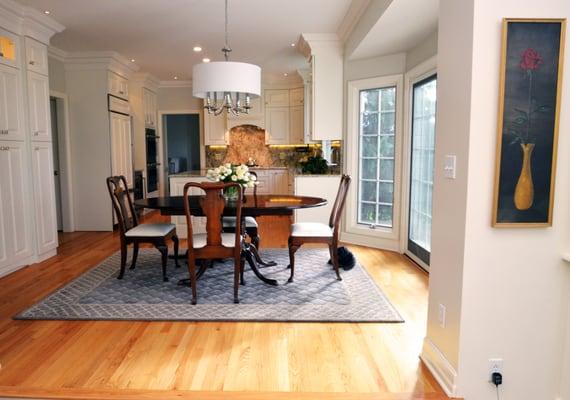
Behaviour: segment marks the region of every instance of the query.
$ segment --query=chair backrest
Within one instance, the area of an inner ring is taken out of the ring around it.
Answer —
[[[351,180],[351,178],[349,175],[343,174],[340,181],[339,188],[337,194],[331,213],[329,221],[329,225],[334,231],[335,235],[338,235],[339,225],[340,227],[340,220],[345,204]]]
[[[256,180],[256,182],[257,182],[258,176],[256,172],[250,170],[249,172],[251,176],[252,175],[255,176]],[[257,194],[257,184],[253,186],[253,193],[255,197]]]
[[[138,225],[138,220],[131,197],[129,194],[127,182],[125,176],[113,176],[107,178],[106,181],[109,193],[111,197],[113,208],[117,218],[120,232],[123,235],[129,230]]]
[[[226,200],[223,196],[223,189],[231,187],[238,187],[238,197],[236,201],[231,203],[235,208],[236,216],[235,243],[235,247],[239,248],[241,240],[241,214],[243,199],[243,191],[241,185],[233,182],[229,183],[217,182],[190,182],[185,184],[184,189],[184,205],[188,230],[188,248],[193,250],[193,241],[192,216],[188,192],[193,187],[198,188],[205,192],[205,195],[199,197],[199,203],[202,213],[206,218],[206,229],[207,241],[206,248],[212,249],[221,248],[228,249],[222,245],[222,217],[226,204]]]

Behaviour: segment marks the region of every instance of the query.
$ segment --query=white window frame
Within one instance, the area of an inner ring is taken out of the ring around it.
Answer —
[[[411,172],[410,167],[411,155],[413,104],[413,88],[415,84],[433,75],[437,74],[437,57],[433,56],[412,69],[405,74],[405,94],[404,117],[404,127],[402,161],[402,178],[404,183],[402,187],[402,198],[401,205],[405,211],[401,213],[401,218],[402,234],[400,240],[400,252],[408,256],[425,270],[429,270],[429,266],[408,250],[409,220],[409,215],[410,177]],[[434,162],[434,168],[436,167]]]
[[[347,242],[365,245],[373,247],[398,251],[400,247],[399,243],[401,199],[402,128],[404,83],[402,74],[357,80],[349,81],[347,91],[347,126],[346,149],[346,172],[354,178],[347,197],[347,205],[344,219],[342,240]],[[385,87],[396,87],[395,121],[394,176],[393,226],[389,228],[379,226],[372,230],[368,225],[357,224],[358,203],[360,116],[360,91]]]

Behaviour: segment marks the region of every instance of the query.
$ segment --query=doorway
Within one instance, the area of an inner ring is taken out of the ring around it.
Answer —
[[[432,75],[413,84],[412,89],[411,120],[411,142],[409,203],[407,251],[421,261],[422,268],[429,269],[431,250],[432,204],[435,143],[436,113],[436,100],[437,80],[436,75]]]
[[[59,143],[58,113],[56,98],[50,97],[51,128],[52,134],[53,158],[54,183],[55,189],[57,229],[59,232],[63,231],[63,222],[62,211],[60,170]]]
[[[200,115],[197,113],[189,113],[185,114],[163,114],[163,125],[166,148],[165,150],[167,165],[167,176],[183,172],[200,170],[202,163],[200,132]]]

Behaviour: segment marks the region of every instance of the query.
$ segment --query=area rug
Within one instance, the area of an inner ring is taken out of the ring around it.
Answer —
[[[311,321],[334,322],[403,322],[402,318],[373,280],[359,263],[349,271],[340,271],[344,280],[338,281],[334,272],[328,264],[328,249],[299,249],[296,255],[295,282],[287,283],[290,272],[288,266],[288,253],[286,249],[269,249],[262,252],[263,258],[277,262],[277,266],[262,268],[263,274],[280,282],[279,286],[270,286],[258,280],[246,265],[245,284],[239,287],[240,304],[233,304],[233,265],[232,261],[218,262],[204,274],[198,282],[198,305],[190,305],[191,295],[189,287],[177,285],[178,281],[188,276],[186,264],[181,260],[182,268],[175,268],[174,261],[169,259],[168,272],[169,282],[162,281],[160,254],[155,249],[140,249],[136,270],[127,270],[122,280],[116,279],[120,263],[120,254],[116,253],[92,269],[13,318],[39,320],[134,320],[157,321]]]

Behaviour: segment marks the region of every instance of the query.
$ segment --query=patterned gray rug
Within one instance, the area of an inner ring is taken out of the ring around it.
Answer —
[[[123,280],[116,279],[119,268],[120,254],[116,253],[92,269],[14,318],[18,319],[59,320],[94,320],[241,321],[312,321],[345,322],[403,322],[402,318],[362,266],[358,264],[350,271],[341,271],[343,281],[337,281],[334,272],[327,263],[329,257],[327,249],[300,249],[296,255],[295,283],[286,283],[289,276],[287,249],[269,249],[262,252],[263,258],[277,262],[277,266],[261,269],[265,275],[280,282],[279,286],[269,286],[258,280],[246,265],[245,284],[239,290],[240,304],[233,304],[233,262],[216,263],[198,282],[198,305],[190,305],[190,287],[176,285],[179,279],[187,278],[186,264],[181,262],[182,267],[176,270],[173,260],[169,260],[168,272],[169,282],[162,282],[159,253],[153,249],[145,249],[140,252],[136,269],[127,271]]]

